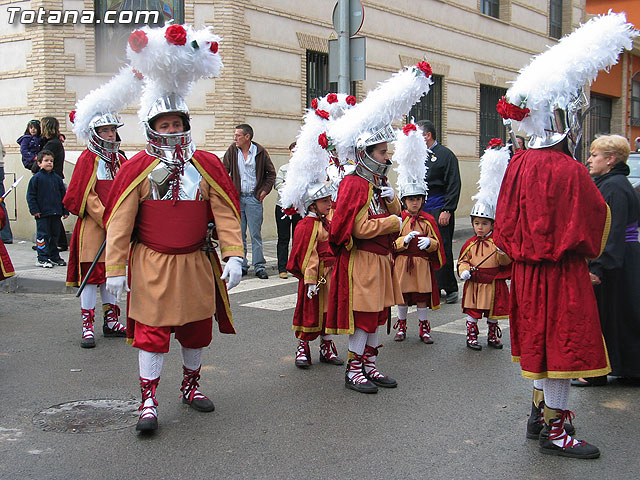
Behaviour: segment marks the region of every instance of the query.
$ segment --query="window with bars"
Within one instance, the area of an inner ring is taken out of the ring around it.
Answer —
[[[168,21],[173,19],[176,24],[184,24],[184,0],[95,0],[94,4],[96,21],[95,28],[96,72],[117,72],[127,61],[125,52],[128,38],[132,31],[145,25],[154,27],[162,26]],[[105,14],[109,13],[109,21],[105,22]]]
[[[495,18],[499,18],[499,14],[500,4],[499,0],[481,0],[481,13]]]
[[[495,108],[498,102],[506,93],[506,89],[494,86],[480,85],[480,127],[479,150],[479,155],[482,155],[490,140],[494,138],[499,138],[505,141],[506,137],[506,131],[502,119]]]
[[[590,146],[593,140],[598,136],[604,134],[608,134],[611,132],[612,100],[607,97],[592,94],[590,98],[590,105],[581,115],[582,136],[576,148],[575,154],[576,159],[584,163],[589,158],[590,152]]]
[[[640,72],[635,74],[632,80],[631,95],[631,126],[640,126]]]
[[[307,50],[306,55],[307,76],[306,87],[306,106],[309,108],[313,99],[322,97],[331,92],[337,92],[338,88],[337,82],[329,82],[329,59],[328,54],[309,50]],[[351,82],[350,94],[356,96],[356,82]]]
[[[560,39],[562,36],[562,22],[563,0],[550,0],[549,7],[549,36],[553,38]]]
[[[408,115],[408,122],[412,118],[417,122],[421,120],[429,120],[433,122],[436,130],[436,138],[442,139],[442,95],[443,77],[439,75],[432,75],[433,83],[428,94],[422,97],[420,101],[413,106]]]

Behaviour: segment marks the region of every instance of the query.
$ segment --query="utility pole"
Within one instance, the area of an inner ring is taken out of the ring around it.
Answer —
[[[350,0],[338,0],[339,25],[338,36],[339,63],[338,82],[338,93],[350,94],[350,89],[351,78],[350,69],[350,25],[349,16]]]

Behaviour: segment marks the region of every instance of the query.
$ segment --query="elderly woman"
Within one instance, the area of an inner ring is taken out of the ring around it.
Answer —
[[[640,304],[637,300],[637,296],[640,291],[640,245],[638,241],[638,220],[640,213],[640,200],[626,177],[631,171],[626,163],[630,150],[627,139],[618,135],[599,136],[591,145],[591,155],[588,161],[589,170],[597,186],[611,210],[611,227],[609,237],[602,255],[589,263],[590,275],[597,299],[602,329],[607,347],[612,370],[611,375],[630,378],[640,379]],[[600,385],[606,384],[607,378],[606,376],[574,380],[573,385],[579,386]]]

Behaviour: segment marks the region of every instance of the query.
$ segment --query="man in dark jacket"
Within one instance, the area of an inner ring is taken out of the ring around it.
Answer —
[[[256,276],[262,279],[269,278],[265,269],[266,263],[263,253],[261,231],[263,216],[263,200],[273,187],[276,176],[276,171],[267,151],[260,145],[252,141],[253,135],[253,128],[247,124],[241,124],[235,127],[234,143],[229,146],[223,158],[223,163],[240,195],[242,237],[245,256],[243,261],[242,270],[244,276],[248,272],[246,230],[248,224],[251,237],[252,251],[252,260]]]
[[[446,303],[456,303],[458,298],[458,285],[454,275],[452,246],[452,242],[455,225],[455,217],[454,213],[458,204],[461,186],[458,159],[451,150],[437,142],[435,126],[430,120],[423,120],[417,123],[422,130],[428,147],[432,153],[426,161],[427,169],[428,196],[423,209],[434,217],[438,223],[446,257],[446,263],[441,269],[435,272],[438,287],[446,291]]]

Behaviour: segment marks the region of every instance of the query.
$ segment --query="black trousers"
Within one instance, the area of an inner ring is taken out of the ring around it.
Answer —
[[[452,250],[452,243],[455,226],[455,214],[452,212],[449,224],[445,226],[438,225],[444,248],[446,260],[445,265],[439,270],[434,272],[439,289],[444,289],[447,294],[458,291],[458,286],[454,272],[454,262]],[[437,223],[442,209],[435,209],[426,211],[434,217]]]
[[[281,273],[286,272],[286,266],[289,254],[289,243],[296,225],[301,218],[302,217],[298,214],[290,216],[284,214],[281,207],[277,205],[275,207],[275,216],[277,227],[278,240],[277,243],[277,254],[278,272]]]
[[[58,260],[61,258],[57,248],[58,244],[57,241],[61,223],[61,217],[57,215],[35,218],[37,229],[36,235],[37,253],[37,257],[39,261],[54,260]]]

